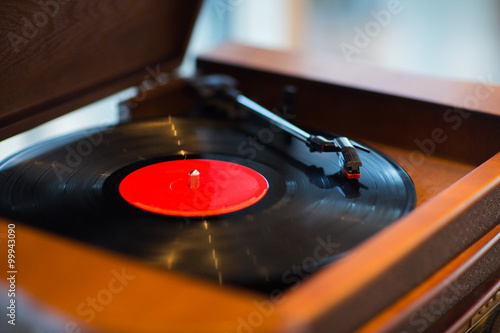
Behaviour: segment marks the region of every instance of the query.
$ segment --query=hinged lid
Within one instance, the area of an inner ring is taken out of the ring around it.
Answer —
[[[138,83],[152,74],[150,70],[166,72],[180,66],[202,0],[39,0],[2,0],[0,4],[0,140],[28,129],[77,108]]]

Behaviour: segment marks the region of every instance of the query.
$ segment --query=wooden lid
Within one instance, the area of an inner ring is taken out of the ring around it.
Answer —
[[[159,73],[170,71],[180,65],[202,0],[122,0],[118,1],[108,0],[44,0],[40,1],[18,0],[5,0],[0,3],[0,140],[21,132],[82,106],[153,77]]]

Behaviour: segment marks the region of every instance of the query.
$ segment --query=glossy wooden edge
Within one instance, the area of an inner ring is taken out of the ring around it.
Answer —
[[[357,331],[358,333],[379,332],[385,332],[395,327],[398,323],[409,319],[412,313],[417,312],[419,308],[428,302],[448,288],[463,274],[475,264],[489,251],[500,243],[500,224],[478,241],[432,276],[399,300],[392,306],[380,314]]]
[[[202,55],[201,58],[205,60],[225,63],[250,68],[256,68],[286,75],[301,77],[315,81],[323,82],[412,99],[483,112],[500,116],[500,86],[485,79],[481,82],[470,82],[424,76],[396,71],[386,68],[378,67],[368,63],[358,62],[348,63],[342,58],[335,55],[306,53],[302,52],[271,50],[248,46],[232,42],[227,42]],[[470,97],[474,97],[477,102],[471,103]],[[488,98],[480,98],[487,92]]]
[[[459,332],[464,327],[475,324],[479,318],[475,318],[476,315],[486,307],[489,307],[488,303],[495,297],[496,294],[500,292],[500,278],[483,296],[458,319],[454,324],[450,326],[446,329],[445,333],[454,333]],[[495,298],[497,301],[498,302],[498,298]]]
[[[497,155],[478,169],[452,187],[429,201],[437,203],[420,207],[408,216],[400,220],[396,225],[405,227],[391,231],[384,231],[359,247],[365,249],[375,239],[385,239],[362,254],[358,249],[326,270],[315,275],[296,290],[287,292],[287,301],[283,311],[292,313],[297,325],[328,329],[317,325],[334,323],[325,318],[335,312],[335,308],[346,304],[347,299],[363,299],[357,294],[374,281],[389,267],[395,267],[410,254],[415,258],[416,249],[432,236],[437,236],[441,229],[453,229],[454,221],[491,190],[499,186],[498,164],[499,159]],[[200,57],[201,68],[210,72],[232,69],[238,74],[237,68],[261,71],[267,73],[304,78],[333,85],[377,92],[406,99],[434,103],[444,108],[454,106],[496,116],[500,113],[497,109],[499,87],[491,84],[459,82],[395,73],[385,69],[378,69],[368,65],[359,64],[347,67],[343,60],[333,57],[265,50],[231,43],[227,43]],[[474,96],[478,87],[489,90],[497,96],[483,100],[473,108],[465,102],[469,96]],[[467,199],[456,197],[467,192]],[[485,180],[483,171],[489,171],[489,175]],[[384,241],[391,243],[391,247],[384,246]],[[340,321],[339,311],[335,318]],[[433,89],[430,95],[428,89]]]
[[[286,313],[296,321],[299,326],[307,325],[316,321],[321,317],[326,316],[348,298],[392,266],[396,265],[432,235],[436,233],[461,214],[487,193],[500,186],[500,152],[453,185],[419,207],[392,225],[362,244],[348,255],[327,268],[317,273],[299,288],[288,293],[286,301],[281,310]]]

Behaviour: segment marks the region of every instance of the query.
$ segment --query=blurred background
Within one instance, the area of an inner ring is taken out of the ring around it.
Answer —
[[[351,61],[363,61],[401,71],[468,81],[483,81],[500,83],[500,0],[468,0],[282,0],[205,0],[192,37],[181,72],[188,76],[193,73],[195,56],[227,40],[268,48],[328,54],[344,57],[347,66]],[[130,89],[28,132],[0,143],[0,160],[34,142],[74,131],[99,125],[116,123],[118,119],[117,102],[133,95],[135,89]]]
[[[473,1],[469,0],[298,0],[206,0],[190,44],[189,59],[199,52],[228,39],[247,44],[269,48],[286,49],[334,54],[345,57],[345,53],[352,53],[351,60],[366,61],[399,70],[429,75],[476,81],[490,76],[492,81],[500,82],[500,0]],[[355,37],[363,33],[369,38],[367,42]]]

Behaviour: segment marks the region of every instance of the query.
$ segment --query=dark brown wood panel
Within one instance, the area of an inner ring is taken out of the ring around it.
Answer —
[[[255,98],[268,108],[274,108],[282,102],[279,98],[281,89],[287,84],[297,85],[296,106],[299,115],[294,120],[302,125],[332,131],[354,138],[373,141],[408,150],[412,153],[407,160],[395,160],[404,167],[419,167],[426,156],[436,156],[467,164],[478,165],[500,151],[500,87],[491,84],[458,82],[453,81],[392,72],[388,70],[365,65],[347,66],[343,60],[306,54],[270,51],[233,44],[227,44],[199,58],[198,63],[200,70],[205,73],[225,73],[233,76],[239,80],[241,90],[251,98]],[[468,110],[468,104],[475,107]]]
[[[177,67],[182,59],[201,1],[197,0],[139,0],[53,0],[47,1],[5,0],[0,2],[0,139],[43,122],[103,97],[103,91],[109,94],[139,83],[144,80]],[[4,133],[1,129],[14,127]]]
[[[380,314],[361,329],[357,333],[380,332],[443,332],[454,324],[456,320],[469,310],[470,304],[476,304],[486,294],[499,289],[493,287],[498,284],[500,276],[500,262],[499,258],[500,248],[500,225],[491,231],[420,285],[414,289],[385,311]],[[476,281],[483,281],[478,286]]]

